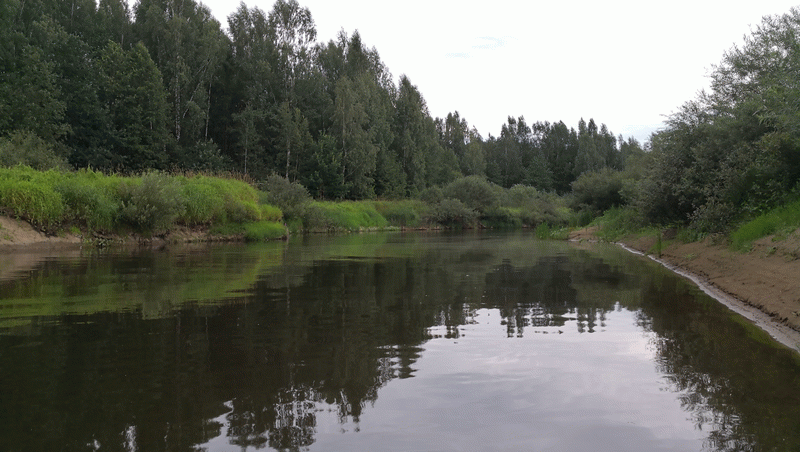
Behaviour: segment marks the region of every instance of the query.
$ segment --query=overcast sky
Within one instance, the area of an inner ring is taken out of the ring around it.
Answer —
[[[760,24],[762,16],[786,13],[796,3],[778,0],[739,1],[673,0],[668,2],[632,1],[511,1],[469,2],[449,0],[412,0],[386,2],[370,0],[297,0],[311,11],[317,28],[318,41],[328,42],[343,29],[349,34],[358,29],[366,47],[375,47],[396,80],[404,73],[422,93],[433,117],[443,117],[456,110],[485,137],[497,135],[508,116],[524,116],[529,124],[539,121],[562,121],[575,129],[581,117],[606,124],[614,135],[633,136],[643,143],[668,115],[708,85],[707,73],[734,44],[741,44],[753,26]],[[229,0],[200,0],[210,8],[225,29],[228,17],[239,5]],[[271,11],[274,0],[248,0],[245,5]]]

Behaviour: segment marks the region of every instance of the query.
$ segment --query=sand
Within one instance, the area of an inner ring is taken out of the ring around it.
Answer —
[[[663,234],[661,254],[658,254],[656,237],[631,237],[620,240],[619,245],[629,250],[647,255],[693,281],[707,292],[766,331],[781,343],[800,351],[800,229],[785,237],[768,237],[758,240],[749,252],[733,252],[722,239],[710,237],[700,242],[684,243],[670,238],[670,230]],[[570,240],[575,241],[596,240],[593,229],[585,229],[571,233]]]

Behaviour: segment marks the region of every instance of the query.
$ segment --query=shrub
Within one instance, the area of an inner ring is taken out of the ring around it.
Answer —
[[[434,186],[435,187],[430,187],[422,191],[418,196],[420,200],[429,204],[438,204],[444,199],[444,195],[442,189],[438,187]]]
[[[546,223],[541,223],[536,227],[535,232],[536,237],[540,239],[547,239],[551,238],[551,230],[550,226]]]
[[[435,208],[430,219],[434,222],[446,227],[471,227],[476,223],[478,215],[475,211],[467,206],[461,201],[457,199],[447,198],[440,202]]]
[[[630,207],[616,207],[608,210],[600,217],[596,220],[600,227],[597,235],[602,238],[609,241],[613,241],[626,234],[641,231],[644,226],[644,219],[642,213],[637,209]]]
[[[52,169],[66,170],[68,166],[65,158],[57,154],[52,145],[47,143],[33,133],[25,131],[15,131],[10,134],[8,138],[0,138],[0,166],[9,167],[20,165],[26,165],[41,171]]]
[[[491,210],[482,215],[480,219],[483,226],[494,229],[500,229],[521,228],[523,224],[522,220],[520,217],[521,210],[503,207],[499,207]]]
[[[300,218],[305,215],[305,210],[311,200],[309,193],[304,186],[296,182],[291,182],[287,179],[280,176],[275,175],[268,177],[264,185],[265,193],[261,194],[260,198],[261,204],[271,204],[280,208],[286,218],[291,219]]]
[[[170,228],[185,209],[185,204],[180,184],[175,179],[158,172],[150,172],[137,179],[131,179],[120,185],[119,192],[122,205],[121,210],[121,220],[142,233],[156,234],[162,233]]]
[[[467,207],[481,213],[489,211],[493,208],[497,207],[502,189],[498,186],[492,184],[481,177],[475,175],[460,178],[447,185],[443,190],[444,197],[461,201]]]
[[[525,207],[545,196],[534,187],[517,184],[504,192],[501,199],[502,205],[512,207]]]
[[[599,171],[582,173],[572,184],[573,202],[575,208],[587,208],[597,212],[603,212],[615,206],[620,206],[624,204],[622,193],[623,187],[622,173],[609,168],[604,168]]]
[[[407,200],[405,201],[378,201],[374,203],[375,208],[392,226],[407,227],[416,227],[420,225],[421,221],[420,211],[424,210],[424,205],[418,201]]]
[[[264,204],[260,206],[261,212],[261,218],[263,221],[280,222],[283,218],[283,214],[281,210],[277,207],[273,205],[268,204]]]

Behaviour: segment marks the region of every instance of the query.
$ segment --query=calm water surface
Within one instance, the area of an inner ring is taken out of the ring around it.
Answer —
[[[648,260],[611,246],[538,241],[526,233],[456,234],[390,233],[331,237],[304,237],[286,243],[176,247],[165,250],[77,251],[56,256],[0,254],[0,451],[242,451],[246,450],[393,451],[800,451],[800,358],[683,280]]]

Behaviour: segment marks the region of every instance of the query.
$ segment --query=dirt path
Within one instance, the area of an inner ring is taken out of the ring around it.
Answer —
[[[710,294],[766,330],[778,340],[800,351],[800,229],[792,234],[779,240],[769,237],[757,241],[749,253],[732,252],[725,244],[716,244],[709,238],[702,242],[682,243],[676,240],[664,240],[660,256],[657,255],[657,239],[653,237],[624,238],[620,244],[627,248],[650,256],[694,281]],[[591,240],[595,237],[592,230],[582,230],[571,233],[570,240]]]

